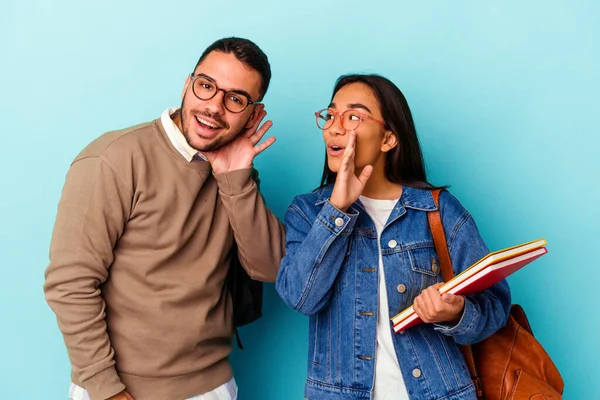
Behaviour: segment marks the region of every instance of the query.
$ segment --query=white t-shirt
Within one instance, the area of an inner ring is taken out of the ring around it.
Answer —
[[[410,400],[401,372],[392,339],[392,329],[390,319],[384,268],[380,244],[379,247],[379,298],[377,336],[377,344],[375,360],[375,379],[372,400]],[[382,231],[388,219],[398,200],[380,200],[360,196],[360,201],[375,224],[378,236],[378,244],[380,241]]]

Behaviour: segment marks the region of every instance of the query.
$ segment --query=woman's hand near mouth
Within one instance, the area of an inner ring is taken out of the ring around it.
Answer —
[[[343,158],[340,164],[330,201],[335,207],[344,212],[356,201],[361,194],[374,168],[370,165],[365,166],[359,176],[355,176],[355,163],[354,165],[355,152],[356,134],[354,131],[350,131],[347,145],[344,151]]]

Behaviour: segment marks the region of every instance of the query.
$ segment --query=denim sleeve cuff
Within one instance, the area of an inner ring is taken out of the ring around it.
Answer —
[[[468,297],[465,297],[465,304],[461,318],[458,323],[454,325],[446,323],[434,323],[434,329],[445,335],[450,336],[458,336],[463,335],[469,332],[475,325],[477,317],[477,312],[473,304]]]
[[[351,232],[358,216],[358,213],[351,208],[345,213],[336,207],[328,200],[324,205],[317,217],[318,221],[335,235],[338,235],[343,232],[347,233]]]

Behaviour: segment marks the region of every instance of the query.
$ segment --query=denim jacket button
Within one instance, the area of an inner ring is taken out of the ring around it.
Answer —
[[[420,369],[416,368],[418,369],[414,369],[412,372],[413,377],[417,378],[421,377],[422,374]]]
[[[397,242],[393,239],[388,242],[388,247],[393,249],[394,248],[397,246]]]
[[[335,219],[335,225],[339,227],[340,227],[344,224],[344,220],[343,219],[338,217],[338,218]]]
[[[402,284],[398,284],[397,287],[397,291],[400,293],[404,293],[406,290],[406,285]]]

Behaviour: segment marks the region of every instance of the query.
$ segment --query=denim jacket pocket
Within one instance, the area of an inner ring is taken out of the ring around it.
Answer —
[[[415,295],[420,294],[420,291],[430,286],[443,280],[441,273],[441,269],[438,257],[433,247],[422,247],[408,250],[408,254],[413,275],[414,283],[413,288],[418,291]]]

